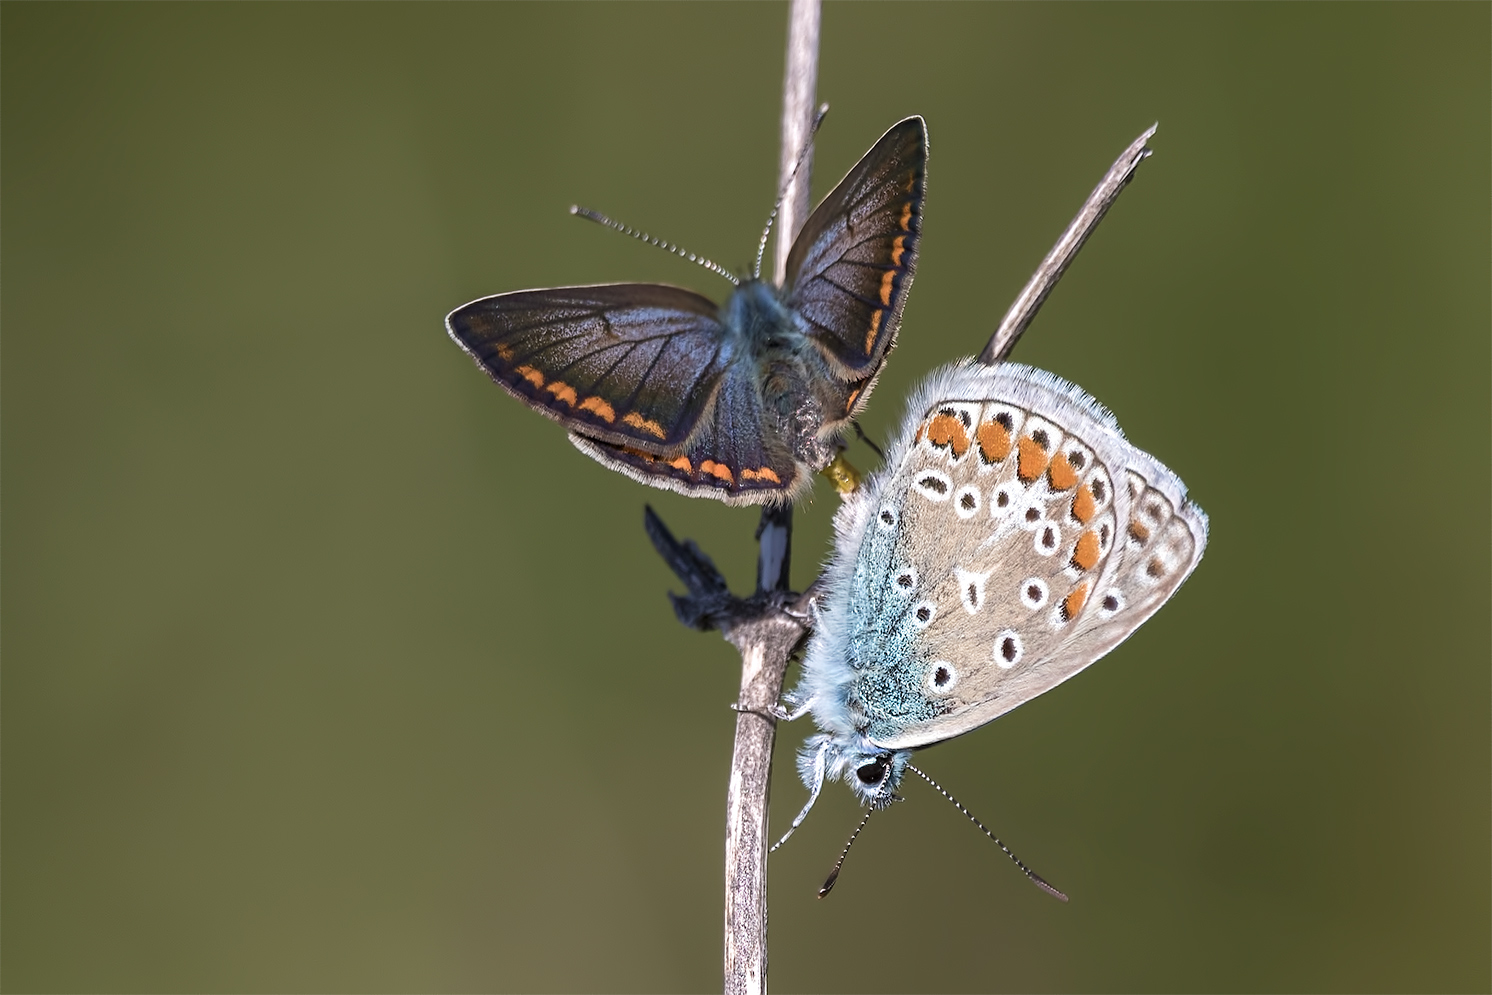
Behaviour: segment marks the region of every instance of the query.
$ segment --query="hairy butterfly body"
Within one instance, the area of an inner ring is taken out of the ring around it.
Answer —
[[[789,698],[800,714],[809,711],[822,731],[808,740],[799,756],[799,771],[812,796],[793,826],[802,822],[826,779],[843,779],[873,809],[888,804],[916,749],[954,737],[986,723],[1077,674],[1126,639],[1176,591],[1202,558],[1208,522],[1175,474],[1125,439],[1114,417],[1088,394],[1054,375],[1019,364],[988,366],[965,360],[937,371],[918,389],[883,469],[847,499],[835,519],[836,543],[800,683]]]
[[[622,284],[523,291],[482,298],[453,311],[445,320],[450,335],[497,383],[531,407],[567,426],[572,442],[589,456],[644,483],[736,504],[782,502],[801,494],[837,451],[837,439],[864,405],[896,336],[916,265],[926,173],[927,143],[924,121],[912,116],[891,128],[811,214],[791,249],[782,287],[751,276],[721,306],[692,291],[659,284]]]

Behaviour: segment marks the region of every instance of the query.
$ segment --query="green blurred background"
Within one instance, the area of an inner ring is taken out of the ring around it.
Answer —
[[[710,273],[565,216],[578,200],[737,268],[747,265],[774,193],[785,5],[6,5],[3,9],[3,985],[7,990],[222,991],[710,990],[719,984],[724,796],[738,667],[728,644],[676,625],[664,593],[677,587],[642,535],[645,501],[749,589],[756,513],[645,489],[592,463],[483,376],[443,335],[444,313],[481,294],[566,283],[661,279],[724,295]],[[1054,903],[924,786],[867,831],[829,901],[813,897],[857,815],[838,785],[772,865],[772,980],[775,990],[1487,990],[1491,984],[1489,654],[1489,176],[1492,148],[1488,5],[832,5],[825,9],[819,95],[834,107],[817,145],[820,194],[901,115],[925,114],[933,143],[924,250],[900,342],[864,423],[884,439],[910,386],[934,365],[975,351],[1101,172],[1134,135],[1158,119],[1155,151],[1015,354],[1079,382],[1116,411],[1132,439],[1179,471],[1213,520],[1208,557],[1171,605],[1099,667],[987,728],[929,751],[923,764],[1074,901]],[[806,585],[825,552],[835,499],[823,483],[798,518],[794,581]],[[779,740],[774,827],[804,800],[789,763],[806,722]]]

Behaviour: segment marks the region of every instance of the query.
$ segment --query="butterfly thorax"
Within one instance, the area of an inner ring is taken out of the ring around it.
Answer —
[[[816,470],[825,467],[839,450],[835,441],[847,422],[846,385],[836,376],[813,341],[800,326],[802,320],[789,305],[781,289],[765,281],[755,279],[744,281],[721,308],[720,321],[729,330],[733,345],[754,368],[753,380],[759,387],[763,415],[773,421],[779,437],[788,444],[793,457]]]

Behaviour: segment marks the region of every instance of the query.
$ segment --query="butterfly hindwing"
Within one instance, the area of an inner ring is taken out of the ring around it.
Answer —
[[[786,292],[803,330],[845,380],[859,380],[875,373],[893,343],[914,273],[920,235],[926,175],[927,145],[925,122],[913,116],[892,127],[818,206],[800,232],[788,257]]]
[[[618,284],[514,292],[480,299],[453,311],[446,320],[449,335],[497,382],[528,405],[577,432],[617,446],[629,446],[658,456],[682,450],[714,400],[715,392],[731,357],[715,304],[699,294],[666,285]]]
[[[1111,415],[1081,391],[1050,375],[1012,364],[997,368],[956,367],[933,379],[913,404],[918,417],[906,431],[864,500],[896,518],[889,539],[877,537],[874,517],[861,538],[852,587],[855,599],[876,606],[853,653],[863,677],[868,736],[882,748],[905,749],[941,741],[989,721],[1083,670],[1128,636],[1172,595],[1199,561],[1206,540],[1206,520],[1172,472],[1125,441]],[[893,597],[909,581],[906,596]]]
[[[591,457],[640,481],[694,496],[710,496],[735,504],[791,500],[812,478],[802,473],[791,453],[758,428],[762,424],[761,395],[743,365],[726,370],[712,407],[683,452],[671,457],[652,454],[634,447],[610,445],[572,432],[572,442]]]

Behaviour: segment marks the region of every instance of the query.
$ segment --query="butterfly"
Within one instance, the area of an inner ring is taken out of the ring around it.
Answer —
[[[927,153],[926,124],[912,116],[891,127],[812,213],[792,246],[782,287],[753,275],[740,281],[723,306],[687,289],[658,284],[616,284],[521,291],[486,297],[457,308],[445,319],[449,334],[499,385],[540,413],[564,424],[574,445],[592,458],[643,483],[736,504],[787,502],[801,495],[838,452],[838,438],[863,407],[895,339],[915,270],[922,223]]]
[[[1126,440],[1112,414],[1084,391],[1051,373],[1015,363],[990,366],[968,359],[934,372],[912,396],[906,419],[882,469],[844,502],[835,517],[835,545],[797,687],[787,698],[796,716],[810,713],[821,731],[807,740],[798,757],[798,770],[811,795],[789,832],[803,822],[826,780],[844,780],[871,812],[888,804],[907,769],[914,751],[971,731],[1069,679],[1116,647],[1167,601],[1196,567],[1206,545],[1208,520],[1173,472]]]

